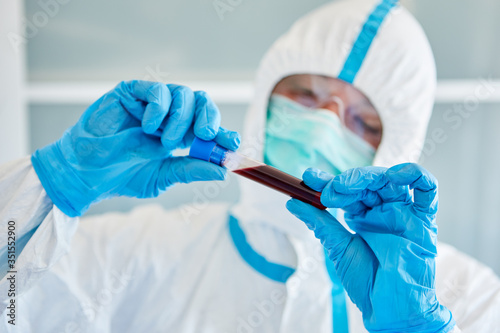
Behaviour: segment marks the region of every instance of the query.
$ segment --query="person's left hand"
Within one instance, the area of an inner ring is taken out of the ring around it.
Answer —
[[[435,291],[435,266],[437,231],[435,220],[438,204],[436,179],[426,170],[415,164],[401,164],[388,169],[380,167],[368,167],[351,169],[336,177],[315,169],[307,169],[303,176],[305,184],[317,191],[322,191],[321,200],[324,206],[344,209],[346,223],[356,233],[351,235],[328,211],[320,210],[295,199],[289,201],[286,206],[292,213],[305,222],[325,247],[340,279],[350,298],[362,312],[365,327],[371,332],[449,332],[455,324],[450,311],[438,302]]]

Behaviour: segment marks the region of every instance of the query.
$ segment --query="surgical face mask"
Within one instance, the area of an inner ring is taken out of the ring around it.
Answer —
[[[351,168],[371,165],[376,151],[372,146],[343,126],[339,118],[333,111],[324,109],[311,109],[280,95],[271,95],[268,107],[268,117],[266,127],[266,135],[264,151],[264,162],[292,175],[301,178],[303,172],[309,167],[317,168],[335,175]]]

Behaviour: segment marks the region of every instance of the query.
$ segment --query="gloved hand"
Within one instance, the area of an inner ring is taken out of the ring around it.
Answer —
[[[90,106],[75,125],[66,131],[59,140],[35,152],[31,159],[35,170],[45,190],[56,206],[68,216],[79,216],[85,212],[92,203],[115,196],[126,196],[142,198],[155,197],[175,183],[185,183],[204,180],[221,180],[225,178],[226,170],[211,163],[188,157],[173,157],[172,153],[175,149],[189,147],[195,135],[203,140],[214,140],[223,146],[233,150],[239,148],[239,134],[220,128],[220,115],[218,109],[206,93],[200,91],[194,92],[187,87],[143,81],[120,82],[121,83]]]
[[[320,210],[295,199],[289,201],[286,206],[294,215],[303,220],[325,247],[340,279],[350,298],[362,312],[365,328],[371,332],[450,332],[455,324],[450,311],[438,302],[435,291],[435,265],[437,230],[435,219],[438,207],[437,182],[431,174],[416,164],[401,164],[388,169],[380,167],[368,167],[351,169],[336,177],[315,169],[307,169],[303,176],[304,182],[316,191],[322,191],[321,200],[325,206],[344,209],[346,223],[356,234],[351,234],[327,211]]]

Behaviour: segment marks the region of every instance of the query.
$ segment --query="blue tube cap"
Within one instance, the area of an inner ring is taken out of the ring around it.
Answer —
[[[214,141],[206,141],[195,137],[192,144],[190,149],[189,156],[195,158],[207,161],[222,166],[224,162],[226,154],[229,150],[219,145]]]
[[[200,139],[197,137],[195,137],[190,148],[189,155],[191,157],[207,161],[210,161],[210,158],[212,153],[214,149],[217,144],[213,141],[207,141]]]

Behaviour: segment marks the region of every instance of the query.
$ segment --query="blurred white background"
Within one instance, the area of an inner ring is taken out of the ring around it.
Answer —
[[[59,138],[65,129],[73,124],[90,103],[121,80],[144,79],[188,84],[211,93],[221,109],[224,126],[241,131],[243,116],[251,96],[253,75],[264,52],[297,18],[327,1],[323,0],[257,0],[135,1],[61,0],[13,1],[1,0],[0,5],[0,163],[20,157]],[[438,95],[421,163],[440,179],[439,237],[489,265],[500,274],[500,193],[497,189],[500,179],[497,168],[500,163],[500,80],[500,2],[496,0],[467,1],[463,0],[416,0],[403,2],[414,14],[424,27],[435,53],[439,82]],[[177,186],[158,199],[141,201],[127,198],[113,199],[94,206],[88,214],[114,210],[126,211],[143,202],[158,202],[167,207],[192,202],[195,195],[206,190],[206,184]],[[234,202],[238,199],[237,182],[233,176],[229,187],[212,194],[210,199]]]

